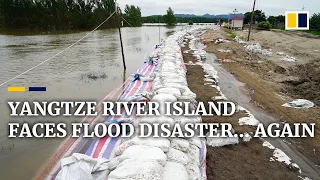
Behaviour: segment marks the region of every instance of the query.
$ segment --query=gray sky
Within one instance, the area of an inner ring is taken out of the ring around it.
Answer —
[[[239,13],[244,13],[252,10],[253,2],[255,0],[118,0],[119,5],[123,9],[126,4],[132,4],[138,6],[142,9],[142,15],[145,16],[159,14],[165,14],[168,7],[172,8],[176,14],[191,14],[202,15],[206,13],[217,15],[218,14],[226,14],[231,13],[236,7]],[[309,11],[310,15],[320,12],[320,0],[257,0],[256,5],[256,9],[262,10],[268,15],[277,15],[281,14],[284,15],[286,11],[301,11],[303,6],[305,6],[305,11]]]

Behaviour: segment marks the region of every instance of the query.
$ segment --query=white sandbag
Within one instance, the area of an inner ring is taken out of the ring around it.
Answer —
[[[198,137],[194,136],[194,137],[188,139],[190,144],[193,145],[197,146],[198,148],[202,148],[202,146],[201,139]]]
[[[199,166],[192,164],[189,163],[186,167],[189,177],[189,180],[201,180],[201,174]]]
[[[119,164],[119,166],[113,171],[111,171],[108,177],[108,180],[121,180],[119,179],[126,180],[131,180],[129,179],[136,180],[162,180],[163,173],[164,171],[164,167],[157,161],[130,159],[128,159]]]
[[[110,171],[111,171],[117,168],[117,167],[121,162],[120,158],[118,157],[113,157],[115,158],[111,158],[109,164],[108,162],[108,167]]]
[[[172,88],[160,88],[162,89],[158,89],[155,93],[156,94],[170,94],[178,98],[179,96],[180,98],[181,94],[179,90],[180,89]]]
[[[176,102],[177,100],[178,99],[174,96],[169,94],[158,94],[154,96],[151,100],[153,102]]]
[[[175,83],[167,83],[163,84],[164,86],[165,87],[169,88],[173,88],[180,89],[178,90],[182,93],[186,91],[187,86],[185,86]],[[180,99],[180,96],[179,97]]]
[[[246,46],[246,50],[249,52],[262,54],[266,56],[272,56],[272,52],[270,48],[270,50],[262,49],[262,48],[259,43],[255,44],[249,45]]]
[[[178,78],[174,78],[176,79],[167,79],[163,80],[163,83],[175,83],[185,86],[187,86],[187,82],[186,79]]]
[[[295,57],[291,57],[287,55],[285,57],[281,58],[281,60],[289,62],[296,62],[296,58]]]
[[[180,102],[189,102],[193,104],[197,103],[196,102],[196,101],[193,97],[182,95],[178,98],[179,103]],[[193,107],[190,106],[191,110],[195,109],[194,108],[194,105],[192,105]],[[182,93],[183,95],[183,92]]]
[[[184,125],[188,123],[192,123],[192,122],[188,117],[184,116],[173,116],[174,123],[182,125]]]
[[[187,170],[184,165],[180,164],[180,163],[168,161],[164,167],[164,171],[163,180],[189,180],[189,176]]]
[[[166,113],[166,107],[165,103],[168,102],[176,102],[177,100],[178,99],[174,96],[170,94],[165,94],[161,93],[163,94],[158,94],[154,96],[151,100],[151,102],[158,102],[160,107],[159,108],[158,110],[161,115],[165,115]]]
[[[167,123],[171,125],[174,125],[175,121],[174,122],[173,118],[166,116],[146,116],[144,117],[139,117],[137,120],[138,123],[146,123],[151,124],[158,123],[160,124]]]
[[[154,93],[156,90],[157,90],[165,87],[163,82],[161,81],[155,82],[155,80],[152,84],[152,89]]]
[[[314,103],[308,100],[302,99],[297,99],[295,100],[294,100],[290,102],[283,105],[284,107],[299,108],[310,108],[314,107]]]
[[[158,71],[160,74],[157,76],[164,78],[170,78],[168,79],[172,78],[171,79],[176,77],[181,78],[187,79],[186,78],[186,72],[184,71],[180,68],[176,68],[175,67],[174,72],[173,74],[172,71]]]
[[[244,142],[249,142],[252,138],[250,134],[246,133],[245,132],[243,139]]]
[[[239,142],[238,137],[224,137],[226,138],[219,137],[209,138],[208,136],[207,141],[207,145],[214,147],[220,147],[228,145],[232,145],[240,143]]]
[[[142,160],[155,160],[159,162],[160,164],[164,165],[167,159],[167,158],[166,154],[160,149],[161,148],[148,146],[140,145],[134,145],[128,147],[119,158],[120,158],[120,162],[121,162],[127,159]]]
[[[190,147],[189,141],[186,140],[181,138],[172,138],[171,141],[170,147],[181,151],[187,153]]]
[[[137,136],[135,136],[130,140],[126,143],[130,146],[135,145],[144,145],[149,146],[156,147],[160,148],[163,152],[168,152],[170,145],[170,141],[168,139],[164,138],[155,138],[151,137],[147,138],[141,138]]]
[[[194,145],[190,145],[190,147],[188,151],[187,155],[189,158],[189,163],[193,164],[197,166],[200,166],[200,151],[199,147],[198,147]]]
[[[189,123],[201,123],[201,117],[199,116],[172,116],[175,123],[178,123],[182,125]]]
[[[189,88],[186,88],[185,92],[182,93],[182,96],[187,96],[193,99],[196,99],[196,94],[192,92]]]
[[[58,174],[55,179],[58,180],[80,180],[84,179],[93,180],[102,180],[106,178],[104,177],[107,177],[109,173],[108,162],[109,162],[106,158],[101,158],[95,159],[89,156],[83,154],[75,153],[72,156],[65,158],[61,160],[61,170]]]
[[[254,116],[250,116],[248,117],[244,117],[240,118],[238,122],[240,126],[241,125],[256,126],[258,126],[260,122],[256,119],[255,120]]]
[[[181,151],[171,148],[168,149],[170,150],[166,153],[167,155],[167,160],[170,161],[176,162],[180,163],[184,165],[187,165],[189,161],[189,159],[187,155]]]
[[[177,78],[182,78],[186,79],[186,73],[179,68],[176,68],[171,71],[167,71],[161,70],[163,71],[159,71],[158,70],[159,74],[158,76],[162,78],[170,79]],[[173,72],[175,73],[172,73]]]

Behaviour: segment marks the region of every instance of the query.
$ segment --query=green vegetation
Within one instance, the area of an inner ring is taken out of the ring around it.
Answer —
[[[8,29],[16,29],[37,30],[46,31],[69,30],[75,30],[90,29],[96,26],[102,22],[115,11],[116,6],[113,0],[76,0],[78,1],[70,0],[0,0],[0,27]],[[134,26],[141,26],[141,13],[139,7],[130,6],[126,6],[124,17]],[[118,22],[116,16],[112,16],[101,28],[109,28],[116,27]]]
[[[126,21],[124,21],[124,26],[130,26],[130,25],[134,27],[138,27],[142,25],[141,12],[141,10],[139,6],[135,7],[134,5],[128,6],[130,5],[126,5],[124,11],[125,15],[124,13],[123,16]],[[126,22],[127,20],[128,22],[128,23]]]
[[[229,36],[234,39],[236,36],[237,35],[233,33]]]
[[[233,31],[229,29],[225,29],[225,32],[229,34],[230,37],[234,39],[237,35],[232,32]]]
[[[221,22],[227,22],[227,19],[218,19],[213,18],[195,17],[176,17],[176,22],[179,23],[189,23],[191,20],[194,23],[198,24],[199,23],[216,23],[220,21],[218,20],[221,20]],[[142,17],[143,24],[144,23],[165,23],[163,16],[158,16],[159,15],[155,16],[150,16]]]
[[[193,25],[193,21],[190,20],[188,23],[189,25]]]
[[[269,16],[267,20],[269,21],[267,22],[271,22],[270,23],[273,29],[274,28],[279,29],[284,28],[285,24],[285,16],[281,15],[277,16]]]
[[[311,34],[320,36],[320,31],[310,30],[306,30],[308,31],[304,31],[302,32],[310,33]]]
[[[255,10],[254,13],[253,23],[257,21],[259,24],[259,22],[266,21],[266,17],[264,12],[261,11],[263,10]],[[244,23],[246,24],[250,23],[251,17],[252,12],[246,12],[244,15]]]
[[[173,26],[176,25],[176,17],[174,16],[174,12],[171,8],[170,6],[167,11],[167,12],[166,16],[165,14],[163,18],[165,23],[169,26]]]
[[[271,25],[269,22],[265,21],[261,22],[259,22],[258,25],[259,28],[265,30],[270,30],[272,26]]]
[[[311,18],[310,19],[310,30],[317,31],[319,34],[320,30],[320,13],[316,14],[313,14]]]

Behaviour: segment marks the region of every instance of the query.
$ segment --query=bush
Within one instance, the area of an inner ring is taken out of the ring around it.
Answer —
[[[311,18],[310,19],[310,28],[311,30],[315,30],[319,32],[320,32],[320,13],[316,14],[313,14]]]
[[[272,26],[271,25],[269,22],[264,21],[259,23],[258,22],[258,27],[261,29],[270,30]]]
[[[233,39],[236,37],[236,34],[233,33],[229,36]]]
[[[189,25],[193,25],[193,21],[190,20],[188,23]]]

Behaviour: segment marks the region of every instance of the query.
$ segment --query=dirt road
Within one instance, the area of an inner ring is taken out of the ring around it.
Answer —
[[[253,139],[249,142],[245,142],[240,139],[239,145],[235,145],[220,147],[215,147],[207,146],[207,154],[206,158],[207,170],[207,178],[210,179],[267,179],[280,179],[287,180],[299,179],[297,170],[280,162],[271,162],[269,158],[273,156],[273,151],[267,148],[262,146],[262,141],[259,139]],[[187,79],[189,88],[195,93],[197,94],[197,101],[206,103],[211,102],[213,97],[221,96],[221,92],[216,87],[212,86],[212,81],[210,81],[210,76],[204,72],[203,67],[191,53],[195,52],[189,49],[188,44],[186,47],[182,48],[183,58],[187,67]],[[231,123],[237,134],[248,132],[252,132],[255,128],[248,126],[240,126],[238,122],[239,118],[248,116],[245,112],[240,111],[230,117],[220,117],[218,116],[202,117],[204,123]],[[237,96],[245,102],[249,100],[246,96]],[[232,85],[242,85],[237,81],[233,81]],[[214,62],[212,58],[208,58],[207,63]],[[240,89],[231,87],[240,93],[242,93]]]
[[[216,31],[209,31],[201,37],[204,43],[208,46],[206,50],[216,54],[217,58],[214,55],[208,55],[207,61],[213,65],[219,73],[220,85],[223,93],[231,100],[238,103],[249,110],[259,120],[265,124],[283,121],[291,123],[298,122],[317,122],[316,138],[303,139],[292,139],[283,141],[283,139],[268,139],[272,144],[282,150],[300,166],[305,175],[314,179],[319,179],[320,175],[320,171],[319,167],[320,161],[320,130],[320,109],[316,108],[304,110],[290,109],[280,106],[292,98],[306,98],[313,101],[318,105],[320,92],[319,79],[319,64],[320,55],[317,50],[320,46],[320,40],[302,36],[301,34],[289,34],[281,32],[262,31],[258,32],[254,32],[252,40],[261,44],[264,49],[273,49],[273,56],[269,57],[261,55],[247,53],[242,45],[232,40],[226,32],[222,30]],[[288,62],[282,61],[280,56],[276,55],[278,51],[283,51],[291,56],[295,56],[298,60],[297,62]],[[214,40],[219,38],[228,39],[232,42],[226,43],[215,44]],[[245,36],[247,32],[242,31],[234,32],[239,36]],[[218,49],[230,50],[231,53],[219,52]],[[215,58],[222,63],[214,62]]]
[[[216,61],[217,59],[214,54],[207,54],[207,60],[204,62],[211,64],[215,69],[218,73],[219,79],[219,86],[226,97],[237,104],[240,105],[248,110],[262,123],[266,126],[272,123],[280,123],[279,119],[274,117],[261,108],[258,107],[253,104],[249,95],[245,93],[245,88],[244,90],[245,85],[237,80],[233,75],[221,66],[221,64]],[[296,149],[297,148],[283,139],[279,138],[266,138],[267,141],[277,148],[281,149],[284,152],[293,160],[293,162],[297,163],[301,169],[303,176],[309,177],[313,179],[320,177],[320,170],[315,163],[311,161]]]

